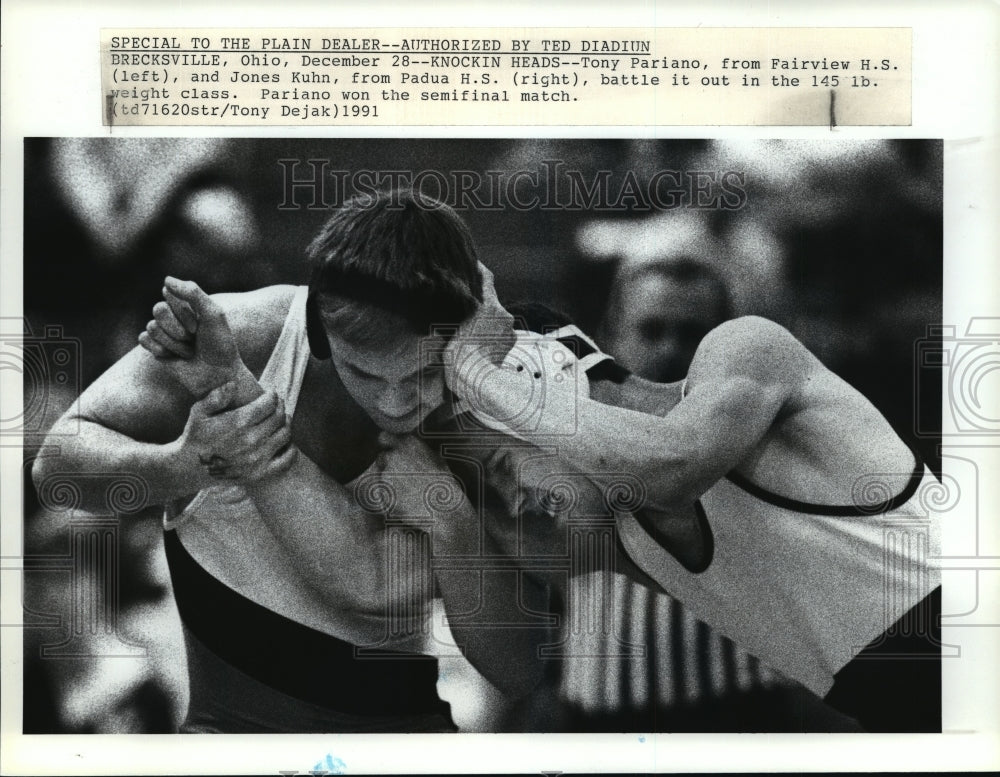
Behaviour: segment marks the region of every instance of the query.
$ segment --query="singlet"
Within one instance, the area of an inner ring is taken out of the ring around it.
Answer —
[[[690,572],[645,531],[636,516],[624,513],[619,522],[620,538],[630,558],[659,585],[692,609],[696,616],[774,668],[823,697],[832,688],[835,673],[941,584],[935,559],[940,556],[939,520],[931,508],[939,483],[918,457],[907,485],[891,499],[877,478],[858,484],[885,501],[870,504],[834,506],[808,504],[771,493],[734,472],[719,481],[702,496],[695,508],[711,550],[705,570]]]
[[[857,482],[858,505],[837,506],[809,504],[769,492],[734,472],[714,485],[696,503],[696,514],[709,547],[707,568],[694,573],[681,564],[646,531],[637,515],[619,513],[619,540],[628,558],[653,581],[712,628],[781,673],[823,696],[832,688],[835,673],[941,584],[935,559],[940,556],[940,529],[933,505],[941,485],[914,452],[915,463],[906,486],[894,497],[877,475]],[[572,350],[589,378],[615,362],[592,341],[571,325],[542,335],[540,341],[558,341]],[[686,395],[686,378],[680,392]],[[575,360],[567,356],[566,367]]]
[[[221,485],[202,489],[178,515],[165,514],[166,547],[180,616],[192,634],[227,662],[291,695],[342,710],[367,714],[448,710],[436,697],[437,661],[425,653],[440,636],[427,634],[422,644],[377,643],[377,649],[395,660],[355,660],[356,642],[338,626],[337,615],[302,579],[292,558],[274,539],[252,500],[242,487]],[[297,288],[278,340],[259,380],[261,386],[275,391],[285,402],[289,418],[294,414],[310,351],[306,344],[305,309],[308,287]],[[376,471],[407,470],[407,463],[394,451],[385,451],[346,488]],[[317,478],[315,489],[329,488],[333,481],[326,475]],[[277,653],[282,645],[287,648],[279,663]],[[357,685],[358,693],[346,692]]]

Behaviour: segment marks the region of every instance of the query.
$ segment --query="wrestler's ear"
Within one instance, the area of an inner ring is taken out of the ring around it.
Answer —
[[[324,326],[315,292],[310,291],[306,304],[306,327],[307,337],[311,353],[314,358],[321,360],[329,359],[332,355]]]

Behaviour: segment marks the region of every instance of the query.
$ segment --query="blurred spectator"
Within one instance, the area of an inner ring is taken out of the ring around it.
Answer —
[[[25,273],[26,313],[36,333],[57,322],[66,336],[80,339],[80,385],[29,386],[40,375],[25,375],[25,390],[44,388],[47,418],[57,418],[95,376],[133,346],[149,315],[148,293],[155,293],[167,273],[203,278],[213,285],[237,286],[261,237],[251,205],[233,184],[240,176],[230,141],[215,139],[134,139],[70,138],[26,143]],[[73,538],[73,527],[101,517],[39,504],[33,488],[26,482],[26,605],[36,613],[59,616],[59,628],[32,628],[25,631],[25,733],[161,733],[173,730],[183,715],[186,703],[185,657],[162,548],[160,509],[148,509],[137,515],[116,516],[107,555],[98,560],[83,554]],[[77,600],[81,592],[93,592],[110,609],[95,621],[91,602]],[[36,572],[31,558],[60,559]],[[27,459],[36,452],[26,444]],[[58,564],[70,565],[60,575]]]
[[[632,266],[624,264],[616,276],[602,333],[608,349],[626,367],[642,377],[659,382],[682,380],[700,342],[708,331],[733,316],[728,291],[721,277],[711,266],[686,258]]]

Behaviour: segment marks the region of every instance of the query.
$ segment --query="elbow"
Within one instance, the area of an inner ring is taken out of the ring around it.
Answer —
[[[85,472],[87,465],[81,441],[81,434],[86,433],[81,428],[81,420],[78,416],[66,414],[56,422],[45,437],[31,465],[31,478],[36,492],[41,495],[56,486],[55,479],[63,480],[72,475]]]
[[[40,491],[44,482],[65,466],[65,457],[61,446],[52,443],[50,433],[41,446],[31,466],[31,478],[36,491]]]
[[[51,457],[45,455],[46,450],[44,445],[33,462],[31,468],[31,474],[32,482],[36,491],[40,490],[42,482],[51,474]]]

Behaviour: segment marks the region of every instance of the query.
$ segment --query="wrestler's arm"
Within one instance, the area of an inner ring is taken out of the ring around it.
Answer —
[[[262,462],[267,465],[238,480],[252,498],[265,525],[303,572],[303,578],[335,607],[368,611],[384,603],[371,601],[363,593],[382,590],[380,586],[371,584],[373,577],[384,577],[383,565],[371,565],[371,555],[356,552],[356,548],[370,548],[377,540],[377,523],[363,512],[350,492],[294,446],[282,407],[276,414],[282,423],[275,425],[270,415],[263,433],[256,433],[262,422],[247,413],[247,409],[264,402],[266,408],[278,401],[272,393],[265,393],[241,359],[242,345],[234,360],[218,356],[234,352],[235,332],[246,323],[191,281],[168,279],[164,291],[164,302],[157,305],[157,314],[139,341],[155,358],[193,393],[210,379],[218,384],[205,399],[210,406],[220,408],[215,420],[232,428],[242,440],[256,440]],[[226,362],[226,368],[214,370],[209,362]],[[358,599],[350,601],[350,592],[358,592]],[[290,300],[285,299],[282,322]],[[317,482],[325,483],[323,488],[315,488]]]
[[[582,399],[573,444],[565,447],[570,458],[587,471],[628,471],[640,477],[648,489],[648,503],[655,508],[690,503],[747,457],[813,373],[817,362],[797,340],[781,326],[762,318],[748,317],[727,322],[709,333],[699,347],[688,374],[689,389],[683,400],[663,418]]]
[[[362,511],[352,491],[331,481],[309,457],[301,454],[280,478],[275,476],[244,483],[267,527],[293,556],[314,589],[340,609],[348,607],[384,615],[384,599],[363,599],[365,592],[382,592],[386,585],[384,560],[372,568],[371,553],[357,553],[357,547],[377,551],[386,541],[383,520]],[[451,621],[451,630],[467,660],[509,700],[521,698],[540,686],[546,665],[538,657],[538,646],[553,641],[555,635],[545,628],[529,628],[509,623],[519,604],[543,612],[549,604],[547,593],[534,579],[526,578],[515,570],[486,570],[478,575],[465,572],[440,572],[435,575],[438,590]],[[436,520],[432,536],[433,553],[442,557],[510,555],[508,534],[517,522],[517,511],[509,512],[503,504],[484,504],[481,515],[467,498]],[[395,440],[403,448],[410,473],[434,473],[451,488],[464,490],[458,479],[448,473],[448,466],[423,442],[411,435]],[[402,494],[407,487],[427,488],[425,481],[386,473],[386,484],[395,491],[400,502],[413,504],[419,498]],[[314,486],[319,478],[330,486],[319,489]],[[358,585],[361,580],[377,582],[374,586]],[[426,530],[426,524],[418,518],[417,529]],[[469,613],[475,613],[474,623],[469,626]],[[350,601],[351,592],[357,592],[359,598]]]
[[[722,324],[707,335],[699,347],[688,374],[689,391],[683,401],[663,417],[598,402],[564,379],[551,380],[539,391],[526,371],[495,370],[474,385],[461,386],[482,412],[495,418],[512,417],[529,395],[543,397],[529,439],[561,441],[560,453],[585,473],[628,472],[641,478],[647,489],[647,506],[665,508],[692,502],[748,455],[764,436],[783,409],[815,371],[818,361],[781,326],[760,317],[746,317]]]
[[[51,476],[69,477],[79,486],[82,510],[106,509],[104,492],[114,475],[124,473],[140,477],[148,489],[148,503],[163,504],[191,494],[214,482],[200,461],[189,432],[193,432],[191,410],[198,398],[178,378],[175,371],[139,346],[120,359],[86,389],[50,431],[33,466],[33,478],[39,487]],[[280,330],[282,303],[287,311],[288,287],[273,287],[243,294],[216,295],[216,301],[236,323],[234,328],[237,345],[251,363],[260,361],[260,353],[266,353]]]
[[[559,576],[523,569],[514,561],[540,547],[555,548],[557,536],[566,532],[550,517],[540,518],[537,506],[529,502],[536,472],[548,473],[541,464],[543,459],[558,471],[564,470],[552,456],[542,457],[536,449],[513,440],[509,446],[499,442],[477,446],[467,436],[460,448],[462,462],[450,461],[451,470],[464,484],[467,498],[460,510],[443,517],[434,528],[434,553],[445,558],[459,556],[478,560],[478,570],[437,570],[436,579],[453,635],[467,660],[510,702],[536,696],[544,696],[554,691],[545,681],[548,662],[540,656],[542,646],[557,643],[559,626],[553,615],[547,623],[540,613],[555,613]],[[536,614],[526,618],[524,612]]]

